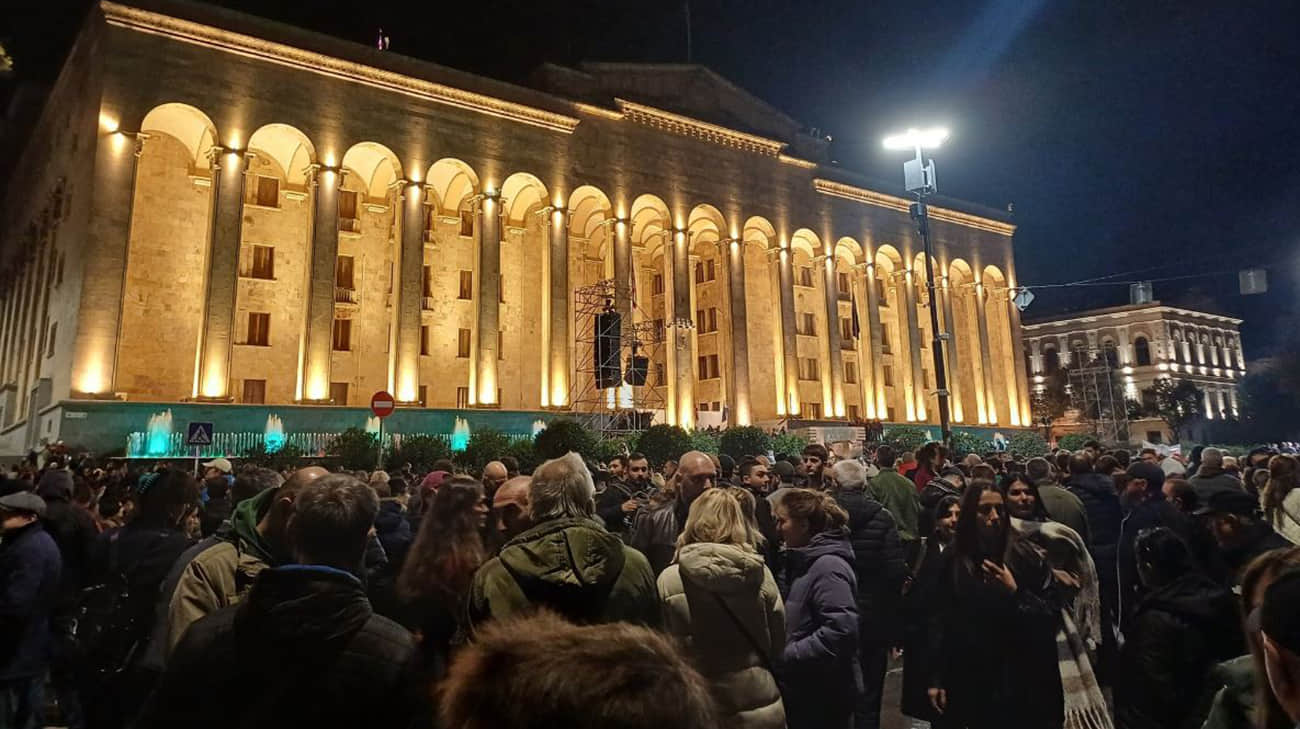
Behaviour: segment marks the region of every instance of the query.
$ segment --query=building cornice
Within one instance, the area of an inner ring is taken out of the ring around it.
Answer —
[[[659,130],[706,141],[723,146],[771,157],[782,157],[781,152],[787,145],[783,142],[742,132],[659,109],[616,98],[615,102],[622,112],[624,118]]]
[[[908,199],[822,178],[813,179],[813,188],[819,193],[907,213],[912,202]],[[942,207],[928,206],[929,218],[1010,237],[1014,235],[1016,226],[1014,225]]]
[[[567,134],[573,133],[580,119],[521,104],[286,45],[163,14],[104,0],[100,6],[109,24],[285,66],[321,75],[358,83],[492,116]]]
[[[1103,326],[1117,325],[1121,326],[1138,315],[1147,314],[1175,314],[1238,327],[1244,320],[1232,317],[1160,304],[1116,310],[1105,309],[1079,312],[1057,318],[1022,324],[1022,329],[1027,333],[1063,326],[1081,326],[1094,329]],[[1143,320],[1135,323],[1143,323],[1151,320]]]

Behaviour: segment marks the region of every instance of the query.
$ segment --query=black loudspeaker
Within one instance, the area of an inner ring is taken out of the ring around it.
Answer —
[[[595,356],[594,369],[597,389],[617,388],[622,380],[620,364],[621,354],[620,348],[621,336],[621,317],[619,313],[611,311],[597,314],[595,326]]]
[[[628,358],[625,373],[625,380],[627,384],[635,386],[644,386],[646,383],[649,364],[648,357],[637,355],[633,355]]]

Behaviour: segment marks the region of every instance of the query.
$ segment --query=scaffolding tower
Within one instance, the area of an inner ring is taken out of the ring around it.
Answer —
[[[1105,443],[1126,443],[1129,439],[1129,423],[1126,396],[1122,379],[1116,376],[1118,367],[1116,350],[1112,348],[1078,349],[1071,351],[1075,361],[1068,371],[1071,398],[1082,419],[1089,423],[1100,440]]]
[[[630,291],[617,287],[613,279],[607,279],[574,289],[575,341],[575,368],[568,400],[575,418],[602,439],[610,439],[637,433],[649,427],[656,412],[665,409],[664,382],[659,382],[654,363],[663,356],[664,332],[662,326],[652,321],[622,321],[617,358],[621,385],[616,388],[598,388],[596,373],[597,343],[603,333],[597,331],[598,318],[602,313],[633,310],[633,303]],[[645,385],[631,385],[626,382],[630,357],[647,357]]]

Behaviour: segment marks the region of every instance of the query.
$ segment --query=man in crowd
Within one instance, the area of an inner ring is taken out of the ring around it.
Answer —
[[[239,601],[247,594],[258,574],[268,567],[286,564],[292,557],[287,529],[294,511],[296,497],[303,488],[329,472],[316,466],[298,470],[279,488],[266,490],[238,505],[233,513],[230,533],[223,538],[218,538],[193,556],[182,570],[169,600],[167,615],[166,646],[169,652],[177,645],[190,625],[205,616]],[[177,565],[186,560],[183,554]]]
[[[629,459],[627,455],[620,454],[610,459],[607,464],[607,468],[611,482],[624,480],[628,465]]]
[[[795,467],[788,462],[783,460],[778,460],[770,466],[770,477],[771,481],[770,490],[767,499],[774,509],[779,501],[782,491],[794,487]]]
[[[492,508],[496,513],[496,523],[502,545],[527,529],[530,524],[528,515],[529,509],[528,494],[531,477],[519,476],[508,480],[497,490],[493,500]]]
[[[225,458],[216,458],[201,465],[205,468],[204,476],[204,480],[210,479],[221,478],[225,479],[229,483],[233,483],[233,467],[230,461]]]
[[[367,484],[342,473],[317,478],[299,490],[287,531],[293,563],[263,569],[243,603],[219,610],[194,623],[176,649],[157,690],[137,726],[144,728],[158,727],[307,726],[334,727],[407,725],[415,709],[410,663],[415,648],[410,633],[396,623],[373,613],[358,575],[379,501]]]
[[[47,508],[42,499],[31,491],[20,490],[0,497],[0,650],[0,727],[32,728],[44,726],[44,681],[49,662],[52,641],[50,619],[59,595],[61,564],[59,549],[40,521]]]
[[[621,477],[624,473],[623,460],[627,456],[619,456],[609,461],[610,470],[607,475],[604,487],[596,496],[596,510],[606,529],[626,540],[633,516],[639,507],[634,488]],[[620,476],[615,477],[615,469]],[[613,468],[614,464],[618,464],[617,469]]]
[[[650,503],[636,515],[634,528],[629,539],[630,543],[643,553],[649,561],[655,575],[663,571],[671,562],[676,549],[676,542],[685,524],[690,505],[705,489],[714,487],[718,481],[718,470],[712,459],[700,451],[690,451],[681,456],[675,476],[664,490],[671,495],[671,505]]]
[[[1235,490],[1223,490],[1212,493],[1196,514],[1208,518],[1207,525],[1220,548],[1220,552],[1233,585],[1239,584],[1243,570],[1256,557],[1268,551],[1295,546],[1274,530],[1261,515],[1257,498],[1239,488]]]
[[[899,474],[895,468],[896,456],[893,447],[882,445],[876,449],[875,460],[879,471],[870,481],[869,491],[872,497],[886,508],[894,518],[908,564],[914,564],[920,552],[920,534],[919,530],[920,506],[918,493],[913,483]]]
[[[635,495],[649,492],[653,487],[650,476],[651,470],[648,458],[643,453],[636,452],[629,454],[625,481],[630,491]]]
[[[1188,481],[1196,493],[1199,500],[1203,503],[1207,503],[1213,494],[1226,491],[1243,491],[1243,486],[1240,480],[1224,470],[1224,455],[1218,448],[1208,447],[1202,451],[1200,466],[1194,476],[1190,477]]]
[[[1068,490],[1079,498],[1085,509],[1090,539],[1086,544],[1096,566],[1101,605],[1103,634],[1106,639],[1111,635],[1109,626],[1117,625],[1119,620],[1118,604],[1119,586],[1117,571],[1117,546],[1120,535],[1123,511],[1116,492],[1114,481],[1110,475],[1093,472],[1092,460],[1087,451],[1080,451],[1070,456],[1068,463],[1069,473]],[[1114,667],[1116,645],[1113,640],[1103,639],[1099,657],[1099,672],[1104,675]]]
[[[507,466],[500,461],[491,461],[484,466],[482,480],[485,491],[489,498],[494,495],[497,489],[509,478]]]
[[[1187,480],[1179,478],[1166,478],[1162,488],[1164,499],[1174,505],[1177,509],[1185,514],[1193,514],[1200,506],[1200,501],[1194,489]]]
[[[821,490],[826,488],[824,473],[829,457],[829,453],[825,446],[818,443],[811,443],[802,450],[802,467],[805,478],[805,487],[810,489]]]
[[[476,628],[487,621],[543,606],[580,623],[627,621],[657,626],[661,621],[655,577],[645,557],[591,520],[595,512],[593,479],[585,464],[575,452],[543,463],[534,473],[529,492],[529,513],[533,526],[518,536],[476,572],[470,589],[469,614],[471,625]]]
[[[1026,474],[1037,487],[1044,508],[1052,519],[1068,526],[1081,536],[1086,545],[1090,537],[1085,507],[1079,497],[1060,485],[1055,476],[1050,465],[1046,459],[1040,457],[1031,459],[1026,463]]]

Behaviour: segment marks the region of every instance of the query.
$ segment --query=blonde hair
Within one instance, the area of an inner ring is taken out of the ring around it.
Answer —
[[[735,545],[750,551],[756,551],[755,533],[746,517],[740,501],[726,492],[733,490],[729,488],[712,488],[704,491],[691,505],[684,528],[677,542],[678,549],[689,544],[702,542]]]

